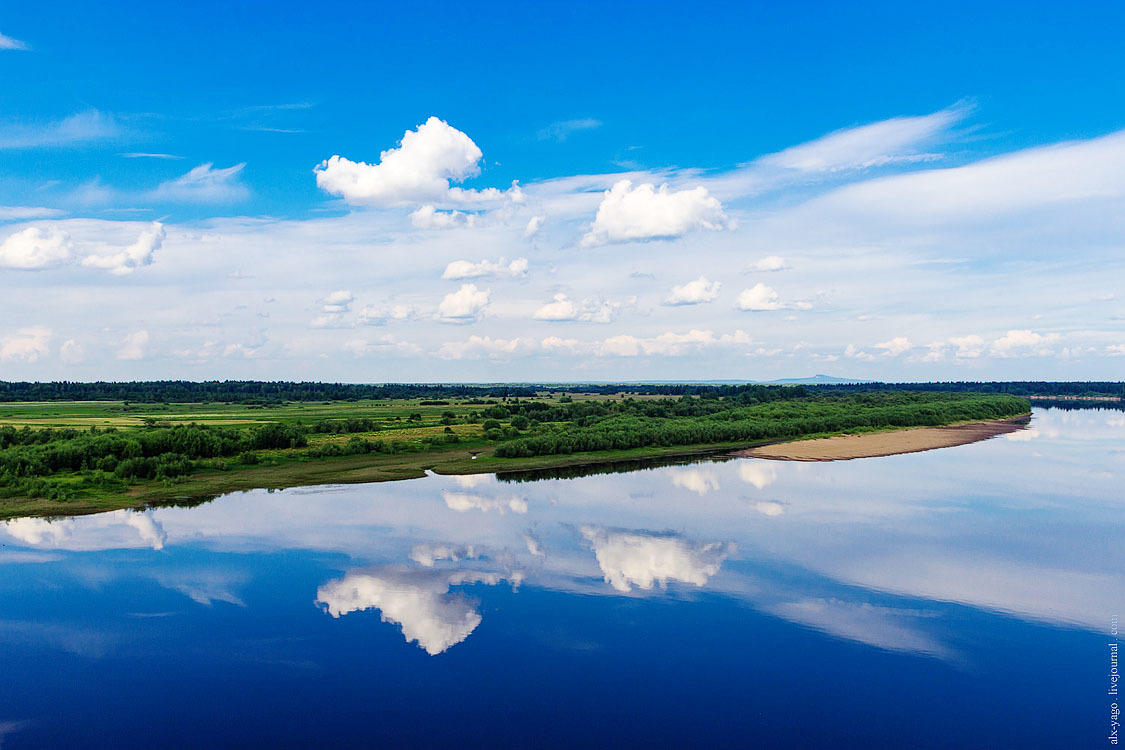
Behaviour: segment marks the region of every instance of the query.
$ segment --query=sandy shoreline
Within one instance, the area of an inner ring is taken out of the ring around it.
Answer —
[[[882,432],[858,434],[771,444],[735,451],[734,456],[795,461],[826,461],[885,456],[924,451],[967,444],[1023,429],[1028,426],[1028,416],[1011,419],[967,423],[938,427],[924,427]]]

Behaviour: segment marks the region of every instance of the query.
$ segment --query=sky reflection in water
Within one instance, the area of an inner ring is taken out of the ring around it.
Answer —
[[[409,482],[235,494],[204,505],[55,520],[17,519],[0,526],[0,664],[11,677],[0,691],[0,740],[11,746],[89,739],[81,722],[96,721],[102,745],[146,737],[151,728],[105,700],[124,685],[169,702],[155,711],[168,725],[182,724],[183,743],[381,738],[392,743],[454,739],[455,728],[478,723],[476,743],[536,741],[564,744],[593,719],[608,722],[605,737],[762,742],[850,738],[856,742],[931,745],[1019,738],[1033,746],[1101,736],[1102,652],[1111,615],[1121,614],[1125,579],[1121,563],[1125,422],[1120,411],[1037,411],[1031,429],[978,444],[905,456],[830,463],[715,461],[569,479],[511,483],[490,476],[438,477]],[[372,700],[385,712],[378,729],[340,708]],[[830,724],[809,720],[809,699]],[[532,683],[541,684],[538,702],[525,705]],[[934,698],[919,718],[913,699]],[[433,697],[459,686],[455,703]],[[1012,727],[1008,709],[1027,716]],[[465,715],[477,701],[489,709]]]

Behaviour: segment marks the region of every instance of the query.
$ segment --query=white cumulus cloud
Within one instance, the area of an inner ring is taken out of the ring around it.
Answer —
[[[700,230],[720,230],[732,226],[719,201],[702,186],[690,189],[673,190],[662,184],[659,188],[649,182],[633,187],[631,180],[625,179],[617,182],[605,193],[589,232],[583,237],[582,244],[589,247],[606,243],[681,237],[690,232]]]
[[[523,278],[527,276],[530,261],[521,257],[508,263],[504,257],[495,262],[484,259],[476,263],[464,260],[453,261],[448,264],[441,277],[446,280],[458,280],[483,277],[504,278]]]
[[[55,333],[48,327],[36,326],[21,329],[0,339],[0,361],[33,363],[48,355],[50,348],[50,343]]]
[[[758,283],[752,288],[743,290],[738,297],[737,306],[740,311],[769,311],[782,309],[784,306],[780,300],[777,292],[772,288],[762,283]]]
[[[317,185],[329,193],[340,196],[350,203],[391,206],[419,203],[455,202],[462,203],[500,199],[505,194],[496,189],[470,190],[450,186],[451,182],[461,182],[480,173],[478,163],[484,154],[469,136],[436,117],[432,116],[414,131],[406,131],[398,147],[381,152],[379,163],[355,162],[337,155],[323,162],[315,169]]]
[[[895,337],[887,341],[881,343],[875,344],[875,348],[884,350],[884,354],[888,356],[898,356],[911,349],[913,345],[908,338],[902,337]]]
[[[491,298],[491,290],[479,290],[474,284],[463,284],[458,290],[445,296],[439,305],[437,313],[439,319],[450,322],[470,322],[474,320],[483,312],[490,302]]]
[[[105,269],[116,275],[130,274],[137,268],[151,264],[155,251],[161,248],[166,235],[163,224],[154,221],[149,227],[143,230],[136,241],[118,252],[106,255],[89,255],[82,260],[82,266]]]
[[[4,267],[28,270],[38,270],[65,263],[72,257],[74,249],[72,240],[66,232],[53,228],[28,227],[7,237],[0,245],[0,267]]]
[[[1046,356],[1051,354],[1051,344],[1058,339],[1058,335],[1043,335],[1025,329],[1023,330],[1010,330],[1003,336],[993,341],[990,347],[990,353],[999,357],[1032,356]]]
[[[424,205],[410,214],[410,219],[413,226],[420,229],[451,229],[463,227],[472,227],[476,223],[477,215],[456,210],[445,211],[436,209],[435,205]]]
[[[555,321],[566,321],[575,320],[578,315],[578,308],[563,292],[554,296],[553,301],[544,305],[537,309],[533,316],[536,320]]]
[[[760,259],[746,268],[747,271],[754,272],[775,272],[789,269],[791,266],[783,256],[771,255]]]
[[[530,238],[536,235],[541,229],[546,217],[540,215],[536,215],[529,220],[525,228],[524,233],[524,238]]]
[[[712,301],[718,298],[722,284],[717,281],[711,282],[704,275],[695,280],[682,285],[674,286],[664,304],[674,306],[699,304]]]
[[[150,336],[147,330],[140,330],[128,336],[122,341],[117,353],[117,359],[122,360],[139,360],[145,358],[145,352]]]
[[[465,342],[446,342],[438,349],[437,354],[440,358],[448,360],[479,359],[483,358],[496,359],[502,359],[515,354],[528,352],[536,348],[536,342],[531,339],[519,338],[507,339],[484,337],[473,335]]]

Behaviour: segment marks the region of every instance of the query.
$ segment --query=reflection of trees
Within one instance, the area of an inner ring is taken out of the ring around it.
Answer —
[[[592,464],[584,464],[529,470],[500,472],[496,474],[497,480],[503,482],[532,482],[541,480],[578,478],[597,475],[627,473],[664,467],[696,464],[727,460],[721,453],[729,452],[729,448],[720,450],[695,452],[690,456],[682,456],[623,460]]]
[[[1079,410],[1102,410],[1125,411],[1125,400],[1111,401],[1084,401],[1053,399],[1037,399],[1032,402],[1034,407],[1040,408],[1057,409],[1066,411]]]

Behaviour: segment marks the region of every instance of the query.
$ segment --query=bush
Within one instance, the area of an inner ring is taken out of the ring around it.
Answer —
[[[259,463],[259,457],[254,451],[243,451],[237,456],[238,463],[248,465],[255,465]]]

